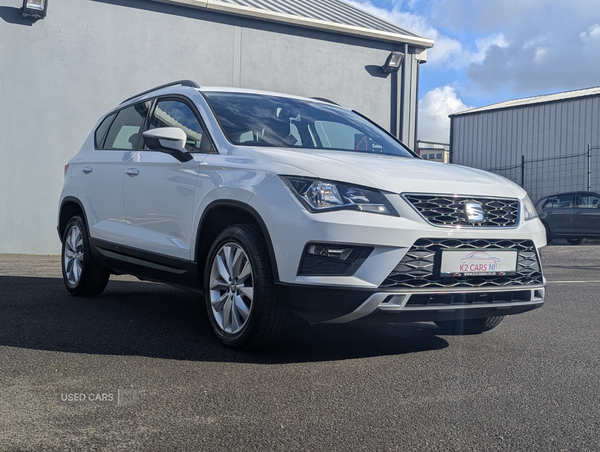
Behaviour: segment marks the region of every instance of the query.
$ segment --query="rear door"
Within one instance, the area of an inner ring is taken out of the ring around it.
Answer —
[[[181,261],[190,261],[192,257],[191,247],[194,198],[195,188],[201,162],[206,158],[205,148],[211,149],[199,116],[192,103],[185,98],[178,97],[174,98],[158,98],[150,118],[148,129],[164,127],[179,127],[187,134],[187,149],[194,158],[187,162],[181,162],[168,154],[144,148],[132,154],[126,165],[124,185],[124,200],[126,225],[123,232],[123,240],[124,252],[148,261],[160,262],[169,267],[179,267]]]
[[[578,193],[576,196],[576,201],[573,218],[574,231],[577,235],[588,236],[596,236],[600,235],[600,196],[592,193]]]
[[[150,103],[146,102],[133,105],[125,108],[108,116],[99,126],[95,134],[95,150],[92,154],[90,159],[82,165],[81,170],[84,174],[81,185],[82,200],[86,208],[91,239],[120,244],[124,222],[123,181],[126,162],[131,156],[136,148],[142,126],[146,118]]]

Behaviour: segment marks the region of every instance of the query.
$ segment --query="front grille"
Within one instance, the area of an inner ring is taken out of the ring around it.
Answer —
[[[412,295],[406,305],[406,307],[450,306],[460,306],[484,304],[514,303],[531,301],[531,290],[521,291],[494,292],[480,293],[437,294],[418,294]]]
[[[515,227],[518,221],[519,203],[518,199],[500,198],[491,198],[445,195],[413,194],[404,194],[403,197],[426,221],[435,226],[441,226],[452,227],[456,226],[471,227]],[[480,203],[483,213],[483,221],[470,221],[467,216],[466,203]]]
[[[529,240],[506,240],[468,239],[418,239],[399,263],[382,283],[380,288],[406,288],[410,289],[423,288],[467,288],[517,286],[543,284],[542,272],[533,241]],[[479,250],[484,249],[495,250],[514,250],[518,251],[516,274],[500,276],[470,276],[456,277],[447,275],[441,276],[440,271],[441,254],[442,250],[470,250]]]

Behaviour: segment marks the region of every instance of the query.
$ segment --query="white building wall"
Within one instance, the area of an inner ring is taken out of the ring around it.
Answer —
[[[410,103],[398,106],[410,126],[402,129],[404,141],[412,146],[415,139],[414,117],[416,110],[415,54],[405,55],[407,69],[399,77],[403,83],[392,83],[392,77],[375,77],[368,69],[382,65],[392,50],[405,50],[406,45],[337,34],[144,0],[68,0],[50,1],[47,17],[34,23],[20,15],[21,0],[0,0],[0,253],[50,254],[61,252],[55,227],[58,197],[62,186],[64,165],[77,151],[100,116],[129,96],[158,85],[179,79],[192,79],[205,86],[237,86],[327,98],[360,111],[390,130],[393,121],[392,92],[403,88],[411,93],[396,96]]]

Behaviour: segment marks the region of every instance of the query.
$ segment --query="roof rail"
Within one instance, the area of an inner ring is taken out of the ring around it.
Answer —
[[[144,91],[126,99],[120,103],[122,104],[128,101],[157,90],[172,86],[186,86],[196,88],[201,88],[196,82],[189,80],[180,80],[158,86],[148,90]]]
[[[324,102],[335,105],[339,106],[339,104],[329,99],[321,97],[311,97],[311,99],[312,99]]]

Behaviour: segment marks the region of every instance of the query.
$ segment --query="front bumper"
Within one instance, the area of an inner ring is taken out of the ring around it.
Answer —
[[[391,291],[376,289],[364,289],[277,283],[275,289],[277,298],[296,314],[312,323],[345,323],[359,321],[377,321],[385,323],[395,323],[425,321],[437,321],[478,318],[519,314],[541,307],[544,302],[545,284],[496,288],[474,289],[417,290]]]

